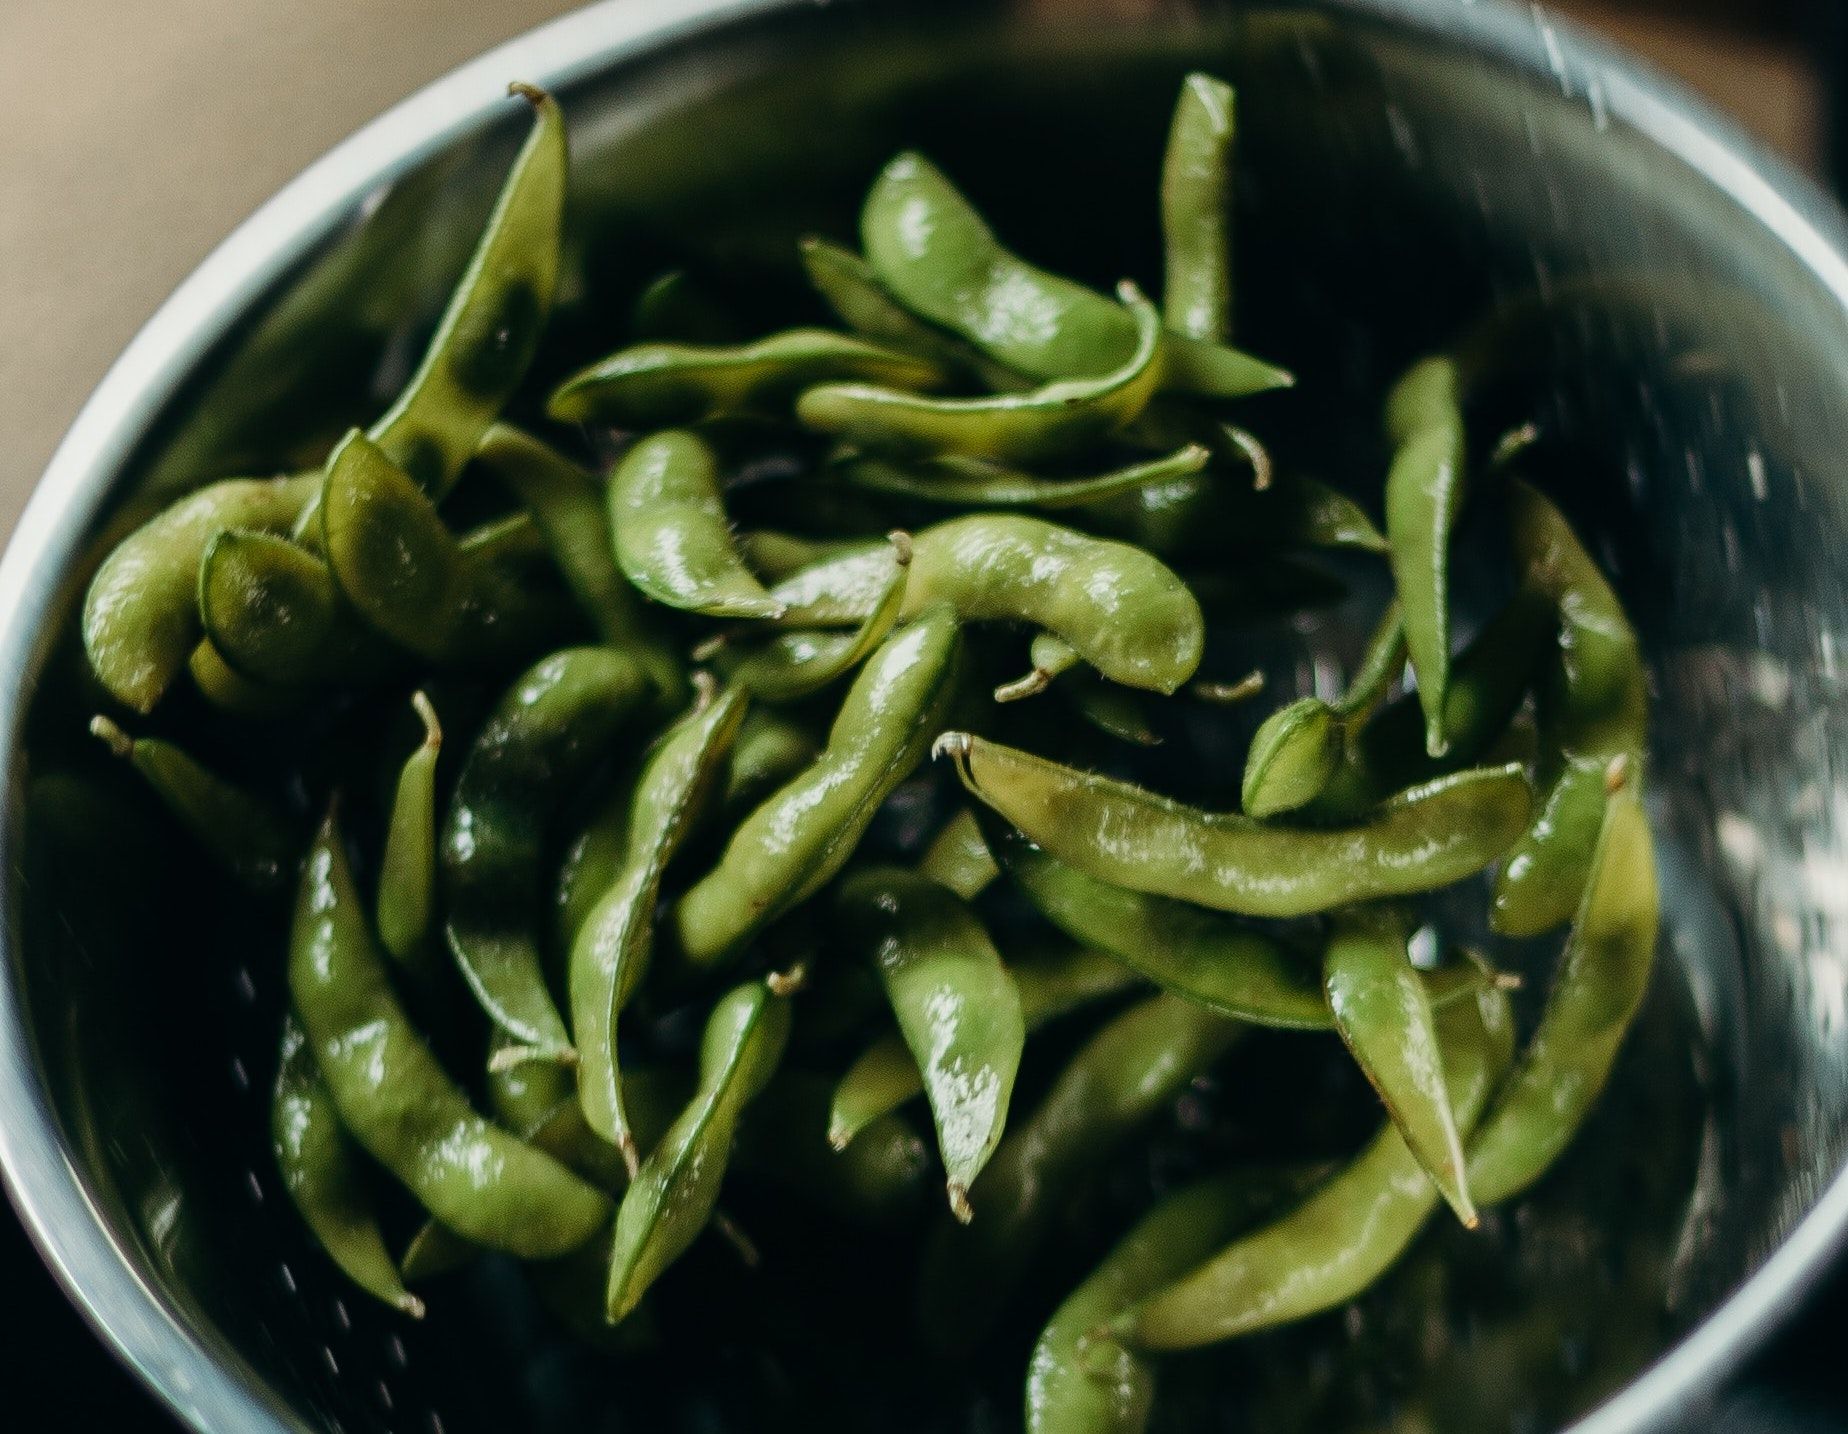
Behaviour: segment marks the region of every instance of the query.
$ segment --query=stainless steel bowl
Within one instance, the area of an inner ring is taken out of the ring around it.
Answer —
[[[1651,1016],[1604,1116],[1556,1185],[1589,1204],[1578,1225],[1551,1223],[1545,1191],[1503,1228],[1526,1298],[1570,1310],[1640,1298],[1649,1313],[1617,1351],[1556,1350],[1544,1400],[1509,1392],[1502,1422],[1574,1423],[1585,1434],[1695,1426],[1702,1400],[1827,1264],[1848,1221],[1848,948],[1835,929],[1848,912],[1848,759],[1840,715],[1848,605],[1838,554],[1848,537],[1848,258],[1840,216],[1806,184],[1680,90],[1530,8],[1484,0],[1162,5],[1132,26],[1055,6],[740,0],[608,0],[511,43],[419,93],[312,167],[236,232],[163,307],[92,396],[45,476],[0,567],[0,763],[8,782],[0,1023],[0,1153],[12,1198],[74,1301],[150,1387],[199,1430],[582,1427],[595,1400],[489,1289],[478,1296],[500,1324],[400,1331],[345,1300],[305,1247],[266,1163],[260,1110],[281,986],[270,933],[133,836],[76,735],[90,695],[72,653],[72,608],[107,538],[166,492],[312,448],[375,405],[434,314],[519,127],[501,94],[513,76],[555,88],[573,121],[575,258],[563,347],[593,343],[599,315],[660,257],[687,248],[741,276],[785,267],[798,229],[850,230],[853,194],[893,148],[921,141],[963,178],[1023,248],[1101,279],[1152,272],[1148,185],[1175,79],[1194,64],[1229,73],[1242,89],[1244,325],[1258,348],[1298,367],[1304,390],[1362,410],[1398,361],[1491,321],[1512,415],[1539,417],[1568,455],[1564,496],[1616,574],[1647,638],[1658,704],[1654,806],[1672,918]],[[1652,1252],[1648,1260],[1586,1263],[1608,1228]],[[1095,198],[1078,226],[1041,201],[1077,187]],[[1303,408],[1299,428],[1340,432]]]

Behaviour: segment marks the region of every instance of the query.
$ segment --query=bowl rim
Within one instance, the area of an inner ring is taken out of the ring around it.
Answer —
[[[755,14],[830,3],[814,0],[599,0],[498,45],[430,83],[348,137],[279,190],[214,249],[141,328],[82,407],[30,497],[0,561],[0,611],[11,618],[0,638],[0,766],[14,799],[0,831],[0,872],[17,870],[22,724],[46,640],[38,624],[120,469],[174,390],[273,280],[348,220],[368,195],[495,116],[509,75],[560,88],[621,61]],[[146,1281],[112,1229],[59,1130],[23,1014],[16,911],[0,922],[0,1153],[0,1179],[38,1251],[94,1333],[178,1419],[197,1430],[314,1430],[233,1350],[221,1359],[196,1338],[172,1303]],[[1848,226],[1832,199],[1676,80],[1534,5],[1517,9],[1510,0],[1463,0],[1439,13],[1422,0],[1294,0],[1326,11],[1465,46],[1490,63],[1548,81],[1587,105],[1597,123],[1621,121],[1706,179],[1788,250],[1848,314]],[[1763,1263],[1710,1314],[1630,1383],[1572,1426],[1572,1434],[1634,1434],[1664,1425],[1714,1390],[1793,1308],[1848,1239],[1848,1169],[1843,1169]]]

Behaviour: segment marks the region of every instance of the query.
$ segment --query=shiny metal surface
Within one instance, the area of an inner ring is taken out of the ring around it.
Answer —
[[[1711,113],[1530,7],[1398,0],[1177,8],[1134,28],[1036,21],[1029,7],[723,0],[608,0],[497,50],[414,97],[321,161],[251,219],[176,293],[115,366],[56,455],[0,567],[0,769],[7,773],[5,969],[0,974],[0,1155],[10,1192],[63,1282],[101,1332],[183,1418],[204,1431],[569,1423],[541,1362],[512,1375],[468,1347],[445,1357],[441,1330],[390,1332],[310,1267],[264,1163],[260,1109],[280,980],[258,915],[224,904],[120,830],[58,834],[44,781],[88,769],[68,732],[90,697],[68,655],[70,608],[110,526],[162,493],[313,447],[388,392],[420,315],[427,322],[516,136],[501,90],[514,75],[557,88],[573,121],[579,269],[565,347],[662,254],[686,248],[745,275],[783,264],[798,229],[850,230],[852,195],[888,151],[923,141],[993,210],[1020,248],[1101,279],[1149,272],[1152,217],[1140,211],[1174,78],[1193,63],[1228,70],[1240,85],[1249,185],[1241,236],[1250,340],[1359,413],[1401,359],[1496,316],[1485,340],[1505,369],[1509,413],[1538,415],[1568,453],[1563,496],[1613,569],[1648,643],[1659,709],[1653,802],[1672,917],[1665,975],[1704,1100],[1690,1187],[1660,1230],[1673,1348],[1574,1426],[1585,1434],[1691,1426],[1702,1394],[1763,1335],[1839,1245],[1848,1217],[1848,944],[1847,753],[1840,728],[1848,495],[1837,473],[1848,446],[1848,243],[1835,210]],[[1052,226],[1038,201],[1080,183],[1100,197],[1085,226]],[[1353,455],[1323,434],[1327,469],[1352,474]],[[1022,170],[1014,152],[1055,156]]]

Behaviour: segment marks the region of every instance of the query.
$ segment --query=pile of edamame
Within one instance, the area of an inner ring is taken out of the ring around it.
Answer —
[[[1129,282],[1101,293],[1015,256],[946,176],[918,153],[893,158],[865,196],[858,250],[813,237],[790,260],[813,287],[817,324],[749,338],[689,272],[667,273],[636,300],[629,343],[533,400],[527,380],[560,284],[567,147],[555,101],[516,84],[536,118],[425,356],[399,397],[310,472],[209,483],[124,538],[95,573],[82,620],[90,666],[116,712],[93,726],[235,879],[294,900],[276,924],[291,996],[274,1093],[274,1150],[289,1193],[324,1250],[357,1285],[412,1317],[484,1250],[525,1260],[573,1329],[638,1329],[697,1241],[773,1247],[779,1229],[733,1215],[734,1192],[769,1186],[835,1220],[894,1228],[916,1254],[914,1307],[933,1348],[972,1348],[1008,1315],[1044,1326],[1026,1367],[1025,1425],[1040,1434],[1143,1429],[1165,1352],[1220,1342],[1344,1305],[1392,1265],[1442,1204],[1465,1224],[1537,1182],[1586,1118],[1645,990],[1658,930],[1654,863],[1642,803],[1646,689],[1638,644],[1616,595],[1558,509],[1465,425],[1470,375],[1443,353],[1413,365],[1384,405],[1382,535],[1358,499],[1288,471],[1246,427],[1290,374],[1230,345],[1233,91],[1203,74],[1182,85],[1158,189],[1166,263],[1160,307]],[[1380,1097],[1378,1134],[1333,1166],[1254,1161],[1149,1194],[1143,1218],[1063,1298],[1031,1300],[1059,1216],[1255,1026],[1338,1040]],[[1392,595],[1341,694],[1280,704],[1250,741],[1237,813],[1127,780],[1163,706],[1225,722],[1264,685],[1200,680],[1209,629],[1269,600],[1241,576],[1314,548],[1381,565]],[[341,711],[392,775],[369,800],[356,773],[280,753],[273,785],[235,783],[166,714],[204,703],[254,731],[310,710]],[[1517,1031],[1505,977],[1454,940],[1414,963],[1428,893],[1471,881],[1501,935],[1565,934],[1538,1023]],[[1466,502],[1504,514],[1510,595],[1460,650],[1453,639],[1450,542]],[[732,514],[766,497],[785,525],[741,530]]]

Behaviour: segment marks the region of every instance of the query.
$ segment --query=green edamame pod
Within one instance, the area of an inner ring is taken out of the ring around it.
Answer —
[[[1285,1216],[1233,1242],[1190,1273],[1134,1305],[1110,1324],[1113,1334],[1131,1347],[1150,1350],[1189,1348],[1210,1344],[1340,1306],[1370,1285],[1404,1252],[1438,1202],[1438,1193],[1398,1133],[1390,1124],[1353,1162]],[[1506,993],[1492,987],[1444,1012],[1439,1029],[1446,1079],[1460,1129],[1471,1129],[1510,1059],[1513,1031]]]
[[[608,494],[608,519],[618,565],[637,589],[658,602],[719,617],[768,618],[781,616],[784,605],[771,597],[746,566],[733,538],[721,498],[718,460],[708,442],[692,431],[674,430],[645,437],[627,453],[614,472]]]
[[[392,653],[376,636],[355,622],[324,559],[287,538],[260,532],[225,531],[209,542],[197,572],[197,607],[209,645],[233,671],[252,682],[273,688],[296,689],[373,680],[389,667]]]
[[[870,384],[830,383],[806,389],[796,402],[796,417],[804,426],[868,448],[911,454],[955,454],[1003,463],[1035,463],[1086,451],[1139,416],[1153,396],[1163,371],[1160,322],[1151,304],[1127,281],[1118,289],[1121,300],[1134,317],[1137,344],[1122,364],[1094,378],[1065,378],[1023,393],[970,398],[940,398]]]
[[[947,602],[964,621],[1024,621],[1056,634],[1113,682],[1168,693],[1192,677],[1204,644],[1204,617],[1189,587],[1161,562],[1128,545],[1097,539],[1030,516],[978,514],[938,523],[914,535],[902,621],[936,602]],[[882,553],[878,547],[861,547],[802,570],[773,588],[773,597],[789,606],[788,620],[821,625],[862,621],[883,588]]]
[[[279,1069],[272,1102],[272,1147],[285,1190],[324,1251],[359,1288],[413,1318],[421,1318],[426,1310],[421,1299],[407,1291],[385,1243],[331,1095],[320,1076],[300,1026],[291,1015],[284,1022]]]
[[[563,1253],[590,1239],[609,1218],[610,1202],[555,1161],[477,1116],[415,1030],[392,992],[384,959],[374,945],[367,913],[356,891],[336,822],[330,817],[315,840],[303,873],[290,947],[289,976],[292,998],[319,1068],[349,1133],[444,1225],[476,1243],[533,1259]]]
[[[848,1150],[872,1124],[924,1092],[923,1076],[900,1031],[890,1031],[870,1044],[851,1065],[832,1090],[827,1127],[828,1143],[836,1150]],[[1026,956],[1007,965],[1018,995],[1025,1033],[1083,1006],[1125,990],[1137,982],[1137,976],[1127,965],[1095,952],[1076,950]]]
[[[871,382],[897,389],[929,389],[941,385],[947,377],[936,364],[915,354],[822,329],[794,329],[734,347],[651,342],[625,348],[572,376],[551,395],[546,412],[556,420],[606,423],[629,429],[663,428],[722,416],[785,412],[798,393],[816,385],[834,382]]]
[[[949,374],[967,373],[987,388],[1003,391],[1031,386],[1029,381],[991,360],[977,350],[908,312],[882,285],[868,263],[856,253],[821,238],[809,236],[798,241],[799,258],[813,288],[849,329],[864,337],[925,358]]]
[[[1041,915],[1070,938],[1105,953],[1128,969],[1174,994],[1258,1026],[1325,1031],[1334,1021],[1308,961],[1278,944],[1274,939],[1218,912],[1105,883],[1057,860],[989,813],[978,819],[991,852]],[[1443,1005],[1472,993],[1486,978],[1473,967],[1459,964],[1420,975],[1431,1002]]]
[[[542,902],[542,867],[548,818],[606,755],[607,744],[654,691],[637,662],[623,654],[600,648],[575,648],[551,654],[514,681],[478,734],[463,765],[445,824],[442,853],[449,947],[483,1010],[535,1058],[569,1061],[572,1051],[565,1026],[546,987],[538,942]]]
[[[305,696],[300,690],[256,682],[232,669],[209,640],[201,640],[195,645],[186,665],[197,692],[214,708],[249,720],[261,720],[281,716],[298,708]]]
[[[696,708],[663,736],[645,760],[635,786],[627,821],[628,853],[584,921],[570,949],[569,982],[573,1032],[579,1057],[578,1092],[589,1126],[620,1150],[633,1171],[639,1155],[624,1101],[617,1040],[618,1017],[643,975],[651,953],[657,899],[662,876],[716,781],[745,711],[745,693],[736,687],[714,696],[709,679]]]
[[[1337,1031],[1382,1100],[1403,1141],[1466,1227],[1478,1223],[1465,1172],[1461,1139],[1446,1086],[1433,1009],[1426,986],[1407,956],[1408,923],[1400,912],[1351,909],[1336,916],[1323,959],[1323,985]]]
[[[1078,771],[962,732],[941,735],[934,750],[954,758],[965,787],[1054,857],[1101,881],[1245,915],[1284,917],[1311,914],[1338,905],[1435,889],[1471,875],[1499,857],[1525,828],[1532,800],[1519,766],[1469,770],[1401,793],[1352,826],[1334,830],[1284,829],[1234,814],[1204,812],[1120,781]]]
[[[1394,452],[1386,481],[1385,500],[1388,555],[1402,608],[1407,647],[1426,724],[1425,748],[1432,757],[1443,755],[1448,742],[1442,723],[1449,664],[1449,541],[1464,499],[1464,432],[1457,366],[1447,355],[1420,360],[1398,382],[1387,400],[1387,430]]]
[[[272,890],[281,885],[301,849],[288,820],[274,807],[208,768],[175,743],[157,738],[132,738],[108,717],[94,716],[89,728],[116,756],[130,763],[184,828],[232,876],[254,890]]]
[[[667,644],[653,630],[633,590],[617,566],[607,535],[603,494],[593,476],[537,438],[501,422],[487,432],[474,458],[501,482],[533,516],[565,580],[607,644],[629,650],[645,663],[665,692],[678,693],[682,684],[678,663]]]
[[[740,1178],[785,1191],[833,1215],[863,1225],[884,1226],[918,1212],[930,1164],[928,1149],[908,1122],[886,1111],[864,1125],[850,1148],[832,1148],[826,1138],[831,1090],[825,1078],[785,1070],[768,1085],[740,1126],[733,1160]]]
[[[1242,806],[1249,817],[1265,818],[1301,808],[1320,797],[1334,779],[1353,735],[1382,700],[1404,658],[1403,624],[1399,602],[1393,602],[1377,626],[1346,695],[1332,703],[1310,696],[1290,703],[1268,717],[1252,740],[1243,777]]]
[[[1311,1187],[1322,1173],[1320,1166],[1246,1168],[1198,1182],[1164,1196],[1060,1305],[1037,1340],[1029,1362],[1025,1402],[1026,1434],[1143,1434],[1154,1398],[1155,1371],[1147,1357],[1112,1340],[1101,1328],[1131,1304],[1187,1273],[1223,1244]]]
[[[985,1174],[982,1214],[972,1225],[940,1224],[926,1244],[920,1271],[923,1330],[945,1349],[967,1349],[983,1338],[1047,1235],[1054,1214],[1087,1176],[1104,1166],[1126,1139],[1170,1104],[1190,1082],[1225,1054],[1244,1032],[1240,1024],[1171,996],[1157,995],[1135,1005],[1103,1026],[1073,1057],[1029,1118],[1008,1132]]]
[[[368,431],[373,441],[435,500],[442,497],[455,482],[480,440],[526,374],[550,310],[557,283],[567,161],[564,121],[555,100],[533,86],[515,83],[508,90],[531,103],[536,113],[533,130],[514,162],[481,237],[416,373],[388,412]]]
[[[441,664],[486,660],[532,648],[548,624],[550,608],[504,577],[493,561],[501,541],[467,547],[451,533],[427,495],[380,447],[354,429],[330,458],[320,506],[321,546],[341,597],[369,628],[420,659]],[[522,517],[517,541],[521,546],[537,539]]]
[[[849,458],[835,466],[841,479],[865,491],[918,502],[975,508],[1024,508],[1050,511],[1098,504],[1139,488],[1199,472],[1210,459],[1210,451],[1200,444],[1189,444],[1167,455],[1094,476],[1062,479],[1043,478],[974,459],[947,457],[907,464],[866,457]]]
[[[973,901],[999,874],[999,870],[983,839],[974,812],[962,806],[938,832],[919,859],[918,870],[920,874],[944,886],[966,901]]]
[[[817,539],[775,530],[759,530],[738,535],[739,550],[749,568],[771,582],[779,582],[813,565],[852,554],[862,554],[876,550],[876,545],[864,538]]]
[[[699,1086],[692,1101],[641,1166],[618,1207],[607,1288],[607,1318],[614,1324],[629,1314],[661,1273],[685,1252],[711,1218],[741,1114],[774,1075],[789,1036],[789,1003],[762,980],[735,987],[716,1004],[702,1037]]]
[[[922,759],[953,687],[960,635],[953,611],[940,604],[890,636],[854,679],[817,760],[744,819],[714,869],[685,892],[673,915],[680,951],[697,968],[717,965],[752,934],[824,885],[846,863],[881,803]]]
[[[211,540],[228,530],[285,534],[319,487],[319,473],[274,479],[232,479],[214,483],[175,502],[118,543],[98,569],[86,593],[81,633],[91,667],[103,687],[117,700],[141,714],[149,713],[188,660],[202,633],[198,599],[200,567]]]
[[[1627,782],[1640,782],[1646,741],[1647,700],[1640,648],[1619,600],[1560,512],[1537,490],[1516,479],[1507,485],[1511,541],[1524,586],[1548,602],[1557,624],[1556,643],[1537,692],[1541,734],[1541,796],[1531,826],[1510,852],[1496,885],[1490,922],[1499,933],[1514,936],[1536,935],[1568,919],[1578,906],[1588,877],[1613,770]]]
[[[1236,127],[1235,95],[1229,84],[1196,72],[1184,79],[1171,126],[1161,175],[1161,207],[1165,252],[1164,319],[1169,329],[1196,339],[1219,343],[1230,333],[1232,312],[1231,252],[1232,156]]]
[[[682,269],[669,269],[650,282],[636,298],[631,321],[631,335],[636,343],[672,342],[716,345],[734,343],[741,335],[734,318],[717,299]]]
[[[1134,320],[1101,294],[1027,264],[1000,246],[989,226],[941,172],[919,154],[906,153],[890,161],[869,192],[860,217],[863,247],[874,272],[901,303],[923,318],[963,336],[994,359],[1019,372],[1047,380],[1094,376],[1120,366],[1137,344]],[[1220,344],[1172,334],[1162,382],[1170,390],[1217,398],[1236,398],[1292,384],[1288,372]]]
[[[804,631],[780,633],[731,662],[719,663],[729,680],[770,702],[794,701],[820,690],[857,667],[888,635],[904,607],[912,550],[911,537],[900,530],[887,535],[891,548],[890,572],[885,589],[857,630],[849,634]]]
[[[1026,1034],[1019,993],[985,929],[959,897],[927,878],[896,867],[874,867],[850,876],[836,896],[835,913],[844,940],[875,964],[903,1036],[920,1071],[933,1114],[951,1211],[966,1224],[973,1216],[968,1191],[1001,1140]]]
[[[411,702],[424,728],[424,738],[402,767],[395,793],[380,865],[376,903],[379,938],[387,953],[402,964],[417,962],[425,955],[435,919],[437,826],[435,780],[443,736],[438,717],[425,692],[414,692]]]
[[[1486,1204],[1508,1199],[1537,1180],[1574,1136],[1605,1083],[1617,1051],[1646,991],[1657,942],[1659,899],[1652,843],[1645,813],[1634,787],[1626,787],[1608,799],[1586,889],[1541,1021],[1469,1148],[1469,1178],[1478,1199]]]

